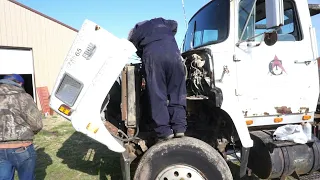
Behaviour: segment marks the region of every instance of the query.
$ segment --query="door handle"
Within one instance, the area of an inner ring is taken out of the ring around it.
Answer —
[[[302,64],[309,65],[312,61],[316,61],[314,60],[301,61],[295,60],[294,63],[297,64]]]

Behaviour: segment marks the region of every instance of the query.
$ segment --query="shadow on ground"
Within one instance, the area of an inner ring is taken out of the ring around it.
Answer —
[[[58,151],[56,156],[62,159],[62,163],[67,165],[68,168],[76,170],[87,174],[94,175],[99,175],[101,180],[108,180],[106,179],[118,180],[122,178],[121,174],[120,163],[120,154],[115,153],[107,149],[107,147],[84,135],[75,131],[63,144],[62,147]]]
[[[229,161],[230,162],[227,162],[230,169],[232,173],[233,177],[234,180],[261,180],[255,176],[254,175],[250,176],[245,175],[244,177],[240,178],[239,174],[240,172],[240,166]]]
[[[61,148],[57,151],[57,157],[62,158],[62,163],[67,165],[71,169],[75,170],[91,175],[98,175],[100,178],[100,180],[109,180],[107,179],[117,180],[122,179],[122,176],[120,167],[120,154],[113,152],[109,150],[105,146],[82,134],[75,131],[63,144]],[[230,169],[235,180],[259,180],[259,178],[252,176],[250,177],[246,176],[240,179],[239,176],[239,171],[240,169],[238,165],[228,162]],[[135,161],[132,165],[131,176],[133,176],[134,169],[137,165]]]
[[[36,179],[42,180],[45,179],[46,175],[47,175],[46,170],[48,166],[52,164],[52,160],[50,156],[45,152],[45,148],[38,148],[40,149],[36,149],[37,155],[36,169],[35,171],[36,175]]]

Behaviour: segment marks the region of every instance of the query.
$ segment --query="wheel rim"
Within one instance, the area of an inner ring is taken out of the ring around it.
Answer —
[[[168,167],[159,173],[156,179],[157,180],[207,180],[201,174],[198,170],[192,167],[184,165],[173,165]]]

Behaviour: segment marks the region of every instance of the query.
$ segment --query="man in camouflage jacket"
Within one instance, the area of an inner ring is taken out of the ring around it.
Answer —
[[[33,99],[23,88],[24,80],[20,75],[15,74],[9,75],[0,80],[0,180],[13,180],[15,171],[16,169],[20,180],[33,180],[35,177],[34,173],[36,158],[36,152],[33,145],[33,141],[34,135],[38,133],[43,127],[42,120],[42,114],[38,109]]]

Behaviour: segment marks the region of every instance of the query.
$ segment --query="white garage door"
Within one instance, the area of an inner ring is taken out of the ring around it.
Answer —
[[[2,48],[0,46],[0,74],[13,74],[11,73],[20,74],[32,74],[33,76],[33,59],[32,50],[9,49]]]
[[[36,92],[34,78],[34,72],[33,57],[32,50],[30,49],[18,49],[4,48],[0,47],[0,75],[11,74],[18,74],[22,75],[25,79],[25,81],[27,81],[25,85],[25,90],[29,93],[33,95],[35,101],[36,103],[36,97],[35,99]]]

